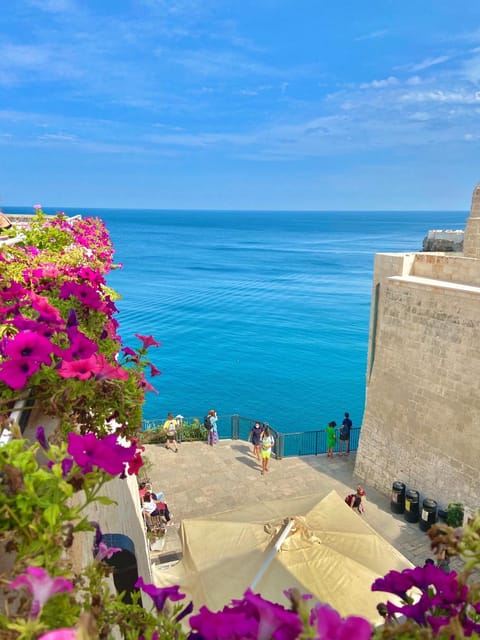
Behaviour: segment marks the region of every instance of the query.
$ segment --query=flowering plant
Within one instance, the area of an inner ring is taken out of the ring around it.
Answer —
[[[36,216],[17,244],[5,247],[0,256],[1,299],[0,322],[0,413],[7,414],[15,400],[26,397],[28,406],[36,405],[45,414],[55,416],[60,422],[63,435],[74,428],[81,432],[93,431],[99,434],[109,433],[113,424],[120,426],[127,437],[137,432],[141,422],[141,409],[145,391],[154,389],[145,379],[145,371],[149,366],[151,376],[161,373],[146,360],[147,348],[160,345],[152,337],[138,336],[143,345],[138,349],[121,348],[121,340],[117,333],[118,323],[114,317],[117,294],[106,285],[105,276],[113,267],[113,250],[108,235],[101,220],[91,218],[70,220],[61,214],[49,220],[38,207]]]

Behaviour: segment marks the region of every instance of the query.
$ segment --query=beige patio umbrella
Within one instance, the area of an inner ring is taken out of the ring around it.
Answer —
[[[268,599],[285,605],[289,603],[283,591],[296,586],[302,593],[311,593],[317,601],[328,603],[343,615],[362,615],[374,623],[381,621],[375,608],[377,603],[388,596],[379,592],[371,592],[370,588],[374,580],[392,569],[400,570],[413,565],[366,523],[363,518],[348,507],[336,492],[332,491],[302,515],[295,514],[285,519],[277,518],[264,523],[241,520],[241,513],[225,514],[214,519],[189,519],[183,521],[180,532],[183,544],[183,560],[170,570],[156,569],[154,575],[157,586],[179,584],[193,600],[197,609],[203,604],[214,610],[220,609],[235,598],[240,598],[248,587]]]

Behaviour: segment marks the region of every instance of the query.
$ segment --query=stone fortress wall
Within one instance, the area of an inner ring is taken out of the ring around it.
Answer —
[[[436,499],[442,507],[456,500],[473,509],[480,505],[480,182],[473,192],[471,212],[465,230],[463,252],[384,254],[377,254],[375,258],[370,325],[366,404],[355,468],[356,474],[366,482],[386,494],[390,493],[394,481],[403,481],[409,488],[418,490],[422,496]]]

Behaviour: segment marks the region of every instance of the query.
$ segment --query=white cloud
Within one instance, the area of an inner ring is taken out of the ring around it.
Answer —
[[[361,89],[371,89],[369,88],[378,89],[383,88],[399,84],[399,80],[393,76],[387,78],[382,80],[374,80],[370,82],[366,83],[361,83],[360,86]]]
[[[443,63],[449,60],[451,56],[443,55],[432,58],[430,57],[425,59],[419,63],[406,65],[397,68],[413,72],[420,71]]]
[[[467,61],[463,63],[463,72],[466,78],[470,81],[476,84],[480,82],[480,56],[476,55]]]
[[[480,92],[453,91],[435,90],[436,91],[413,92],[405,93],[399,97],[401,101],[408,102],[420,102],[447,103],[470,104],[476,104],[480,103]]]
[[[20,45],[4,44],[0,46],[0,64],[10,67],[25,68],[35,68],[43,66],[50,59],[50,53],[48,49],[42,46]]]
[[[74,0],[30,0],[30,4],[35,7],[44,11],[51,13],[64,13],[72,11],[76,8],[76,4]]]
[[[408,120],[409,119],[413,121],[427,121],[431,119],[431,115],[429,113],[425,112],[414,112],[408,116]]]
[[[372,39],[376,39],[385,37],[388,33],[388,29],[384,29],[380,30],[374,31],[364,35],[359,36],[355,38],[355,41],[359,41]]]
[[[422,84],[422,79],[417,75],[411,77],[406,80],[406,84],[409,85],[413,86]]]

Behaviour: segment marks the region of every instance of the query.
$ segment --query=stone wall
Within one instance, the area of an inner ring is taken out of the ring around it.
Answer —
[[[367,399],[355,471],[364,480],[385,493],[389,493],[393,481],[397,480],[444,504],[455,500],[477,506],[480,475],[478,468],[478,437],[480,406],[479,382],[480,376],[480,288],[448,286],[425,279],[408,276],[389,278],[383,285],[381,322],[377,322],[376,344],[368,387]]]
[[[472,208],[464,234],[464,253],[377,254],[375,260],[372,297],[367,375],[367,398],[355,468],[359,477],[386,494],[390,494],[393,481],[402,481],[410,488],[446,507],[449,502],[458,501],[472,508],[480,507],[479,483],[480,421],[480,185],[476,186],[472,200]]]

